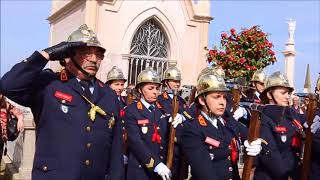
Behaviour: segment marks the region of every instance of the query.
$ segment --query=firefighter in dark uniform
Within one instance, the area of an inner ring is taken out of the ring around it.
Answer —
[[[197,78],[197,82],[201,76],[207,74],[216,74],[220,76],[224,79],[225,79],[225,74],[224,70],[220,67],[219,66],[216,66],[212,67],[207,67],[203,69],[202,69]],[[189,110],[190,113],[192,117],[196,117],[196,114],[199,113],[195,111],[197,111],[196,104],[194,103],[190,105]],[[228,109],[230,111],[232,107],[232,97],[228,95],[227,98],[227,105],[226,109]]]
[[[93,179],[98,180],[104,180],[107,173],[109,179],[118,179],[116,170],[121,166],[121,151],[120,136],[114,133],[114,122],[119,110],[116,94],[95,77],[97,71],[104,56],[105,49],[100,44],[94,32],[85,25],[82,25],[79,29],[75,31],[69,36],[68,40],[46,49],[40,52],[36,51],[28,58],[17,64],[7,73],[3,77],[0,82],[1,92],[14,101],[20,104],[31,108],[36,125],[36,144],[32,175],[32,180],[89,180]],[[54,73],[49,70],[43,70],[49,60],[64,60],[65,69],[58,73]]]
[[[225,119],[223,115],[226,109],[226,96],[229,89],[227,88],[223,78],[216,74],[212,73],[201,75],[197,82],[197,89],[196,106],[199,112],[193,121],[187,121],[184,126],[181,139],[182,147],[186,154],[188,162],[191,166],[191,174],[193,180],[217,180],[240,179],[237,166],[238,150],[237,140],[239,136],[243,139],[247,137],[247,128],[242,125],[231,117]],[[245,140],[245,144],[248,155],[255,156],[261,151],[261,140],[257,139],[250,144]]]
[[[319,157],[320,151],[320,130],[319,130],[315,132],[314,132],[312,145],[311,158],[310,178],[310,180],[316,180],[320,179],[320,155]],[[316,92],[318,96],[318,98],[320,98],[320,76],[319,76],[317,81],[316,88]],[[316,112],[316,116],[313,121],[315,122],[320,121],[320,107],[318,107]],[[320,100],[318,99],[319,102]]]
[[[172,103],[173,95],[174,91],[179,91],[181,84],[181,73],[179,69],[175,66],[172,66],[165,70],[163,74],[162,81],[162,85],[164,88],[164,92],[160,95],[158,97],[158,101],[162,106],[165,113],[170,114],[172,113]],[[183,118],[183,120],[190,119],[192,118],[190,114],[188,112],[188,107],[184,99],[178,95],[177,95],[179,103],[179,114],[181,114]]]
[[[127,106],[125,110],[125,123],[128,134],[128,139],[129,155],[127,175],[127,180],[156,180],[161,179],[166,180],[170,179],[173,174],[174,177],[177,168],[173,162],[172,172],[165,164],[167,155],[167,146],[169,126],[169,121],[175,128],[181,124],[182,120],[181,115],[177,115],[173,120],[168,114],[162,112],[162,106],[157,101],[157,95],[158,97],[161,83],[159,75],[155,71],[150,68],[147,68],[139,73],[137,80],[136,88],[141,95],[141,99]]]
[[[121,92],[122,93],[124,89],[124,85],[127,80],[124,75],[121,69],[116,66],[113,66],[109,72],[107,74],[106,84],[113,90],[116,92],[117,97],[120,107],[120,112],[119,112],[121,124],[121,129],[120,129],[122,136],[122,149],[123,157],[124,169],[121,169],[122,170],[123,178],[125,178],[125,171],[127,167],[127,163],[128,159],[127,154],[128,154],[127,149],[127,144],[126,140],[127,138],[127,134],[125,128],[123,116],[124,114],[124,108],[125,108],[127,104],[124,96],[121,96]]]
[[[297,119],[296,113],[289,107],[289,98],[293,89],[289,84],[287,77],[278,71],[268,76],[265,82],[265,88],[260,96],[263,104],[267,104],[261,115],[261,122],[260,137],[268,142],[268,144],[262,144],[263,149],[261,153],[258,157],[254,177],[254,179],[261,180],[266,180],[289,179],[287,178],[295,179],[299,179],[299,162],[300,160],[303,129],[303,119]],[[311,128],[315,131],[319,128],[317,124],[314,124],[315,126]]]
[[[107,75],[107,79],[106,84],[110,86],[109,87],[115,91],[118,97],[119,102],[122,109],[126,106],[126,102],[125,97],[121,96],[121,94],[124,89],[124,85],[126,81],[126,78],[125,78],[123,73],[121,69],[116,66],[113,66],[110,71],[109,71]]]
[[[258,69],[253,75],[251,79],[251,87],[246,91],[245,91],[243,96],[242,96],[240,101],[243,102],[252,102],[260,104],[261,102],[260,97],[259,97],[261,92],[264,90],[264,82],[266,78],[266,74],[264,73],[262,69]],[[240,122],[248,127],[249,127],[251,115],[250,117],[250,110],[247,109],[243,107],[240,107],[234,112],[233,117]]]

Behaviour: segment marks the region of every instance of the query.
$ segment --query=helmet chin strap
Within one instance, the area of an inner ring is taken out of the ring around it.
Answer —
[[[272,94],[272,90],[271,89],[270,94],[272,99],[277,106],[278,104],[275,98],[274,97],[273,92]]]
[[[85,71],[74,59],[75,58],[71,58],[71,60],[77,69],[81,71],[84,75],[90,79],[91,79],[95,76],[93,75],[92,75]]]

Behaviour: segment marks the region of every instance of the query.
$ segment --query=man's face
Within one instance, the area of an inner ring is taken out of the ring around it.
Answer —
[[[74,60],[80,65],[80,67],[92,76],[95,76],[97,72],[99,69],[101,62],[102,61],[104,57],[104,53],[103,52],[100,48],[96,47],[80,47],[75,50]]]

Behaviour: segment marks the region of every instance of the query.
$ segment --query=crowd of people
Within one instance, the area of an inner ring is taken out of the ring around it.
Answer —
[[[32,173],[32,179],[101,180],[107,179],[124,180],[178,180],[187,178],[189,169],[193,180],[208,180],[241,179],[238,169],[238,158],[241,144],[245,147],[245,154],[256,158],[253,179],[300,179],[301,152],[303,143],[302,133],[309,127],[314,135],[310,179],[320,179],[320,161],[317,153],[320,149],[319,137],[320,119],[319,108],[310,128],[305,122],[306,105],[300,104],[299,97],[294,97],[290,106],[291,95],[294,89],[290,86],[286,77],[278,71],[268,76],[260,69],[252,76],[250,88],[242,94],[241,101],[264,105],[260,116],[261,124],[259,137],[250,142],[247,140],[251,114],[249,109],[241,105],[235,108],[230,88],[226,84],[223,70],[216,67],[205,68],[197,77],[197,92],[192,103],[186,101],[177,93],[181,86],[181,71],[175,66],[169,67],[161,77],[150,66],[140,72],[137,78],[137,84],[124,87],[127,80],[119,67],[112,67],[107,76],[106,84],[95,77],[104,56],[105,49],[101,45],[93,31],[84,24],[69,36],[68,40],[40,51],[36,51],[29,57],[16,65],[1,78],[0,85],[0,92],[15,102],[31,108],[36,126],[36,148]],[[59,73],[44,69],[48,62],[58,60],[64,67]],[[174,141],[170,141],[169,133],[175,132]],[[173,116],[174,101],[179,104]],[[23,130],[20,123],[18,130]],[[173,147],[173,152],[167,147]]]

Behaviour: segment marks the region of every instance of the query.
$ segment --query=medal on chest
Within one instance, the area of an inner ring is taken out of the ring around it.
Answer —
[[[61,107],[61,111],[64,113],[68,113],[69,108],[68,107],[68,106],[62,104]]]
[[[143,134],[147,134],[148,130],[148,126],[146,125],[150,122],[149,121],[148,119],[140,119],[142,120],[138,120],[138,125],[143,125],[141,127],[141,131]]]
[[[279,125],[275,127],[275,131],[280,134],[280,136],[281,142],[285,143],[287,140],[287,135],[286,134],[288,130],[286,130],[288,129],[284,126]]]

